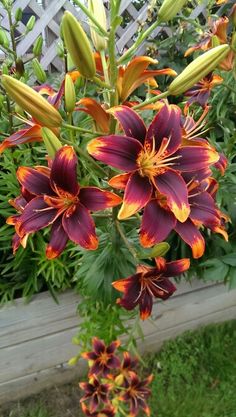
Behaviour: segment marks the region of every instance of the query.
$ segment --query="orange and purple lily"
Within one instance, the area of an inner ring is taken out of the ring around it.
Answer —
[[[123,401],[126,403],[128,403],[130,408],[128,416],[135,417],[139,414],[140,410],[143,410],[146,415],[150,417],[150,409],[147,403],[147,400],[151,393],[151,389],[147,386],[152,382],[153,378],[152,374],[143,380],[140,380],[138,376],[135,372],[130,372],[130,379],[126,389],[125,393],[120,396],[119,400]]]
[[[126,219],[145,207],[152,198],[153,193],[157,192],[165,197],[169,210],[173,213],[174,217],[181,222],[185,222],[189,216],[190,209],[187,186],[180,173],[187,172],[193,172],[204,169],[218,161],[219,157],[218,153],[212,148],[204,146],[182,146],[181,110],[176,106],[172,105],[164,105],[153,120],[147,130],[143,121],[135,111],[125,106],[119,106],[109,110],[118,120],[126,135],[111,135],[97,138],[88,143],[88,152],[99,161],[125,172],[112,178],[109,183],[112,187],[125,190],[123,203],[118,215],[118,219]]]
[[[90,410],[92,413],[95,412],[100,405],[102,403],[107,404],[108,408],[111,404],[109,398],[108,398],[111,387],[109,384],[105,383],[100,383],[95,374],[90,379],[89,383],[84,382],[80,382],[79,385],[81,389],[85,392],[81,399],[80,398],[80,402],[89,401]]]
[[[96,375],[100,375],[104,377],[108,376],[114,368],[119,368],[120,364],[120,360],[115,354],[116,349],[120,346],[120,341],[117,340],[112,342],[110,345],[106,346],[104,342],[96,337],[94,337],[92,341],[93,347],[93,351],[89,352],[84,352],[81,356],[86,359],[93,363],[89,371],[89,376]]]
[[[22,187],[34,196],[23,208],[23,212],[17,219],[15,226],[19,238],[37,231],[51,225],[51,238],[46,250],[46,254],[49,259],[59,256],[64,249],[69,239],[86,249],[95,250],[98,245],[98,241],[95,231],[95,225],[90,213],[90,211],[97,211],[116,206],[121,203],[121,198],[113,193],[102,190],[96,187],[80,187],[77,181],[76,171],[78,162],[74,149],[70,146],[64,146],[58,150],[50,168],[44,167],[31,168],[27,167],[20,167],[17,172],[17,177]]]
[[[148,318],[151,314],[153,305],[153,298],[158,298],[165,300],[171,296],[176,290],[175,285],[171,282],[169,278],[181,274],[189,269],[190,262],[187,258],[171,262],[167,262],[164,258],[158,257],[160,258],[155,258],[156,267],[149,267],[146,265],[138,265],[137,268],[136,274],[132,275],[125,279],[118,280],[112,283],[113,287],[120,292],[124,293],[123,297],[117,300],[117,303],[128,310],[132,310],[139,305],[140,315],[141,319],[144,320]]]

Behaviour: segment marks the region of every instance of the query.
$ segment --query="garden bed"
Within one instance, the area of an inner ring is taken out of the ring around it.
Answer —
[[[65,383],[82,374],[84,369],[83,361],[74,367],[69,367],[67,363],[68,359],[78,353],[78,347],[71,344],[71,338],[77,333],[79,320],[76,314],[76,307],[79,301],[79,297],[69,291],[59,297],[59,304],[55,303],[49,293],[43,293],[37,296],[26,306],[23,299],[16,300],[14,304],[6,306],[0,311],[0,350],[1,364],[0,387],[0,403],[24,397],[56,384]],[[205,324],[233,319],[236,315],[236,290],[228,291],[226,287],[222,284],[203,283],[197,280],[190,283],[180,283],[175,296],[165,302],[159,302],[155,304],[152,316],[153,320],[148,321],[143,324],[144,340],[138,340],[140,351],[145,352],[156,352],[165,340],[172,338],[188,329],[192,329]]]

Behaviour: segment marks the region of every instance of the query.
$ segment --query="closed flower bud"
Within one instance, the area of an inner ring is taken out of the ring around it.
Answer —
[[[71,366],[73,366],[77,364],[78,360],[78,356],[74,356],[76,357],[72,357],[68,362],[68,365]]]
[[[164,0],[160,9],[159,8],[158,17],[163,23],[164,21],[166,22],[174,18],[177,14],[187,2],[187,0]]]
[[[54,158],[56,153],[62,146],[61,142],[60,141],[56,135],[50,129],[46,127],[42,127],[42,137],[47,151],[50,158]]]
[[[16,61],[16,65],[15,63],[17,75],[20,77],[23,76],[24,72],[24,64],[21,58],[17,58]]]
[[[32,61],[32,66],[34,74],[39,82],[44,83],[46,83],[45,82],[47,78],[46,74],[44,70],[36,57]]]
[[[2,69],[2,74],[6,75],[10,74],[9,73],[8,65],[5,63],[3,63],[2,66],[1,71]]]
[[[124,376],[121,374],[120,374],[116,376],[115,380],[115,384],[119,386],[121,386],[123,384],[124,380]]]
[[[95,75],[96,72],[95,61],[91,47],[88,38],[83,29],[77,20],[70,12],[66,11],[63,16],[62,23],[62,27],[64,39],[65,44],[69,52],[74,63],[77,67],[79,71],[84,77],[92,79]]]
[[[236,3],[232,8],[230,12],[230,17],[232,20],[233,25],[236,29]]]
[[[231,46],[232,50],[236,53],[236,33],[235,31],[232,37]]]
[[[90,12],[96,19],[104,29],[105,31],[107,27],[106,14],[104,5],[103,0],[88,0],[88,8]],[[90,30],[91,36],[95,49],[99,51],[104,50],[107,48],[107,43],[104,37],[104,36],[99,35],[97,31],[94,28],[94,24],[90,20]]]
[[[3,75],[1,79],[3,86],[8,94],[14,101],[34,118],[40,125],[45,126],[51,128],[61,126],[62,120],[60,113],[44,98],[37,92],[30,87],[20,81],[13,78],[7,75]]]
[[[5,97],[1,94],[0,95],[0,112],[4,106]]]
[[[64,94],[65,100],[65,108],[68,113],[72,113],[74,110],[76,103],[76,97],[74,84],[69,74],[66,74],[65,79],[65,96]]]
[[[18,22],[22,20],[23,14],[22,8],[17,8],[16,12],[15,13],[15,21]]]
[[[211,44],[212,48],[217,46],[221,45],[220,39],[217,37],[219,36],[213,35],[211,39]]]
[[[10,44],[10,42],[6,32],[4,29],[0,28],[0,45],[1,45],[6,48],[8,48]]]
[[[31,16],[28,21],[26,25],[26,31],[27,33],[33,30],[36,20],[35,16]]]
[[[215,47],[212,49],[201,55],[197,58],[184,69],[180,75],[178,75],[170,85],[168,89],[168,92],[173,95],[179,95],[183,93],[189,89],[208,74],[216,68],[227,55],[230,50],[230,46],[226,44]]]
[[[42,36],[40,35],[36,40],[34,45],[33,48],[33,52],[34,56],[38,57],[42,54],[43,40]]]

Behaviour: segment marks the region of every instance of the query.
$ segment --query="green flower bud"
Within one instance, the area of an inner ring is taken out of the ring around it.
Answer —
[[[4,29],[0,28],[0,45],[1,45],[6,48],[8,48],[10,44],[10,43],[7,33]]]
[[[36,57],[32,61],[32,66],[34,74],[39,82],[44,84],[47,78],[46,74],[44,70]]]
[[[38,57],[42,54],[43,40],[42,36],[40,35],[36,40],[34,45],[33,48],[33,52],[34,56]]]
[[[26,33],[31,32],[34,27],[36,20],[35,16],[31,16],[28,21],[26,25]]]
[[[96,71],[95,61],[91,47],[87,36],[82,27],[74,16],[70,12],[66,11],[63,16],[62,23],[62,27],[65,45],[69,52],[74,63],[77,67],[80,72],[84,77],[92,79],[95,75]]]
[[[164,0],[160,9],[159,8],[158,17],[163,23],[164,21],[166,22],[174,18],[182,8],[187,2],[187,0]]]
[[[226,57],[230,50],[230,46],[226,44],[215,47],[201,55],[192,62],[183,70],[181,74],[176,77],[170,85],[168,89],[169,94],[175,95],[179,95],[185,92],[203,78],[210,72],[214,70],[221,62]]]
[[[23,14],[22,8],[19,7],[19,9],[18,7],[15,13],[15,21],[18,22],[22,20]]]
[[[42,130],[42,135],[45,146],[48,153],[49,157],[54,158],[56,153],[62,146],[61,142],[60,141],[55,134],[51,130],[46,127],[43,127]]]
[[[7,65],[8,64],[4,63],[2,65],[2,74],[7,75],[9,74],[9,70]]]
[[[88,0],[88,8],[90,12],[96,19],[104,29],[105,31],[107,27],[106,14],[104,5],[103,0]],[[90,23],[90,30],[91,36],[95,49],[99,51],[101,50],[105,50],[107,47],[107,43],[105,38],[97,33],[97,32],[94,28],[94,24],[91,20]]]
[[[75,91],[74,84],[69,74],[66,74],[65,79],[65,93],[64,98],[65,96],[65,108],[68,113],[72,113],[74,110],[76,103],[76,96]]]

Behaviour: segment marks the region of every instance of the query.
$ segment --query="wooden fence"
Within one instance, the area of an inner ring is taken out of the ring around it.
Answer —
[[[49,293],[43,293],[34,297],[33,301],[26,305],[23,299],[16,300],[14,304],[4,307],[0,312],[0,404],[9,401],[24,397],[40,391],[53,385],[67,382],[82,374],[84,367],[84,362],[79,362],[78,366],[69,367],[66,361],[78,353],[78,347],[71,344],[71,339],[78,331],[78,326],[81,319],[76,314],[76,308],[79,298],[73,292],[69,291],[59,297],[60,304],[56,304]],[[176,293],[168,301],[155,303],[153,310],[152,319],[144,322],[143,329],[145,339],[138,339],[138,344],[141,352],[156,352],[165,340],[172,338],[185,331],[202,325],[236,318],[236,290],[228,291],[223,284],[202,283],[199,279],[191,284],[179,283]]]
[[[57,57],[57,47],[60,30],[59,24],[64,10],[69,10],[84,23],[85,30],[88,31],[87,18],[81,10],[73,5],[73,1],[63,0],[16,0],[14,4],[14,11],[20,6],[28,15],[33,14],[36,16],[36,23],[34,29],[30,32],[22,37],[17,46],[18,55],[24,57],[29,54],[37,37],[42,34],[44,39],[44,45],[41,63],[46,70],[51,66],[60,70],[63,62]],[[121,52],[131,45],[134,38],[136,36],[139,23],[147,21],[148,1],[139,9],[139,0],[122,0],[121,4],[120,13],[129,17],[129,23],[118,29],[117,34],[117,52]],[[205,17],[208,0],[203,0],[199,2],[192,0],[193,10],[190,16],[193,20],[202,14]],[[0,8],[1,26],[9,30],[8,18],[3,8]],[[151,36],[154,37],[162,30],[169,36],[173,35],[170,27],[158,27]],[[25,25],[21,22],[18,29],[20,34],[25,34]],[[142,45],[136,53],[141,54],[145,52],[146,46]],[[109,1],[104,0],[105,8],[109,7]]]

